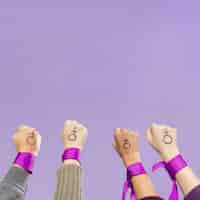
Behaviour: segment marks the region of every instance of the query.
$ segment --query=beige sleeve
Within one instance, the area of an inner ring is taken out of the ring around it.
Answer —
[[[81,167],[74,164],[63,164],[59,169],[57,173],[57,182],[56,191],[54,196],[54,200],[82,200],[82,171]]]

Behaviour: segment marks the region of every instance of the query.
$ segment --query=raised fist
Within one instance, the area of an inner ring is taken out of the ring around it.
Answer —
[[[86,141],[88,134],[87,128],[80,123],[76,121],[75,121],[67,120],[64,125],[64,129],[61,136],[64,144],[64,148],[80,148],[78,149],[82,150],[86,142]]]
[[[31,127],[23,125],[24,126],[19,126],[16,130],[13,136],[13,142],[16,146],[16,151],[19,152],[27,152],[32,153],[37,156],[40,150],[41,141],[41,137],[39,133],[35,128],[31,128]]]
[[[125,166],[127,167],[132,164],[140,161],[139,144],[138,134],[136,132],[125,129],[122,129],[118,128],[114,130],[114,141],[113,146],[121,158]]]
[[[154,123],[147,131],[147,139],[148,141],[151,145],[160,155],[164,160],[168,160],[172,158],[177,154],[178,154],[178,148],[176,142],[176,129],[174,128],[172,128],[166,125],[159,125]]]

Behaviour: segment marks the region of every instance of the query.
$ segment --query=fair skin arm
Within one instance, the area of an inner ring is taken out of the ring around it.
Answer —
[[[147,131],[147,137],[148,141],[152,146],[160,155],[161,158],[166,162],[170,161],[172,159],[179,154],[179,150],[176,141],[176,129],[165,125],[162,125],[152,124],[151,129],[150,127]],[[176,174],[176,179],[184,195],[185,196],[191,192],[196,186],[200,185],[200,181],[198,177],[195,175],[190,167],[185,167]],[[171,141],[165,141],[166,130],[168,131],[167,134],[171,137]]]
[[[78,148],[81,150],[82,150],[87,138],[88,133],[87,132],[87,128],[83,125],[77,121],[73,120],[67,120],[64,125],[64,130],[62,131],[61,138],[63,142],[64,146],[64,149],[71,148],[73,147]],[[68,160],[64,160],[64,165],[68,165],[72,164],[75,165],[80,166],[80,162],[76,160],[70,159],[66,159]],[[75,136],[74,139],[75,140],[69,140],[71,135]],[[76,131],[75,134],[73,131],[75,127]]]
[[[188,166],[179,171],[176,175],[176,179],[184,195],[185,196],[190,193],[193,189],[199,185],[200,185],[200,181],[198,177],[197,177],[189,166]],[[175,151],[170,155],[164,155],[162,156],[165,161],[167,162],[173,158],[180,153],[177,152],[179,151]]]
[[[72,165],[70,164],[75,165],[76,165],[80,167],[80,164],[77,160],[69,159],[64,161],[64,165]]]
[[[57,182],[56,191],[54,197],[55,200],[68,199],[81,199],[82,195],[82,170],[80,166],[81,166],[79,162],[80,158],[78,154],[77,154],[77,158],[72,156],[72,158],[69,153],[65,154],[64,161],[61,166],[57,173]],[[64,123],[64,127],[61,134],[61,138],[64,146],[63,151],[63,152],[68,149],[68,150],[72,148],[80,150],[79,154],[80,153],[84,146],[87,138],[87,128],[79,122],[74,120],[68,120]],[[75,153],[78,153],[76,150]],[[67,159],[70,158],[72,159]]]
[[[138,176],[132,177],[131,182],[134,188],[134,189],[136,196],[137,199],[142,199],[146,197],[155,196],[155,197],[158,196],[158,195],[155,190],[154,186],[149,176],[147,175],[140,175]]]
[[[17,128],[13,136],[12,140],[16,147],[16,151],[19,152],[27,152],[32,154],[35,156],[37,156],[40,150],[41,140],[41,136],[40,136],[38,131],[34,128],[32,128],[28,126],[22,125]],[[14,164],[13,162],[13,166],[21,169],[24,170],[22,167],[17,164]]]
[[[147,174],[141,174],[143,175],[134,176],[131,178],[131,182],[135,192],[136,196],[137,199],[141,199],[145,197],[154,196],[158,196],[158,194],[157,194],[154,186],[150,178]],[[128,167],[131,163],[133,164],[139,162],[141,162],[141,159],[139,153],[136,153],[135,158],[129,163],[124,166]]]
[[[114,135],[115,141],[113,145],[115,149],[118,153],[122,160],[126,168],[131,165],[138,162],[141,162],[141,157],[140,157],[138,136],[135,132],[131,131],[129,131],[126,129],[118,129],[120,128],[116,129]],[[141,175],[135,176],[131,178],[131,182],[135,192],[137,199],[141,199],[147,197],[153,196],[157,197],[158,195],[150,178],[147,174],[143,174]],[[130,148],[131,149],[124,149],[124,145],[123,144],[125,140],[127,145],[128,143]]]
[[[28,180],[31,174],[29,170],[23,169],[27,167],[24,166],[24,168],[19,165],[15,164],[12,164],[11,168],[9,169],[7,173],[1,181],[0,184],[0,199],[16,199],[23,200],[25,196],[27,190]],[[12,140],[16,148],[17,153],[21,152],[34,154],[36,156],[38,155],[40,148],[41,141],[41,137],[37,131],[37,130],[32,128],[28,126],[22,125],[24,126],[21,126],[16,129],[14,134]]]

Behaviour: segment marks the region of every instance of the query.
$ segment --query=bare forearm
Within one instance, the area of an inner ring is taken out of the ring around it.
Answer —
[[[200,182],[198,178],[197,177],[187,165],[187,163],[181,155],[178,148],[176,140],[177,140],[176,133],[177,133],[177,129],[166,125],[158,124],[153,123],[149,129],[147,131],[147,137],[148,141],[151,145],[160,155],[163,161],[165,161],[165,166],[170,176],[170,177],[175,178],[179,185],[184,195],[185,199],[190,200],[199,200],[200,198],[200,186]],[[175,192],[172,192],[176,195],[179,195]]]
[[[158,195],[155,190],[153,183],[151,181],[150,177],[148,175],[144,174],[143,175],[139,175],[139,176],[132,177],[131,182],[134,187],[134,189],[137,199],[141,199],[147,197],[154,196],[158,196]]]
[[[198,177],[197,177],[189,166],[182,169],[176,174],[176,178],[177,182],[180,187],[182,192],[183,192],[184,196],[187,196],[196,186],[200,185],[200,181]],[[179,154],[180,154],[178,150],[177,150],[173,152],[172,153],[163,155],[165,162],[167,162],[178,155]]]
[[[181,170],[181,171],[177,173],[176,178],[177,181],[184,195],[185,196],[190,193],[193,189],[199,185],[200,185],[200,181],[198,177],[194,174],[191,168],[187,167]]]
[[[159,195],[157,194],[153,184],[150,178],[147,174],[140,174],[142,175],[134,176],[131,178],[131,182],[134,189],[134,191],[136,195],[137,199],[142,199],[146,197],[157,196]],[[140,153],[138,152],[133,155],[132,160],[127,163],[125,163],[126,168],[127,167],[131,164],[142,162],[141,161]]]

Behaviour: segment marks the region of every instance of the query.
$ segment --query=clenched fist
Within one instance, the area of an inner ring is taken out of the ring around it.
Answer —
[[[140,162],[139,143],[138,135],[136,132],[125,129],[116,128],[114,132],[114,141],[113,145],[115,149],[121,158],[125,166],[127,167],[132,164],[136,162]]]
[[[160,155],[166,162],[178,154],[178,149],[176,141],[176,129],[174,128],[172,128],[166,125],[159,125],[154,123],[147,131],[147,139],[148,141],[151,145]]]
[[[86,127],[80,123],[76,121],[67,120],[64,125],[64,129],[61,136],[64,144],[64,148],[80,148],[78,149],[82,150],[86,142],[87,136],[88,136],[88,132]]]
[[[34,128],[32,128],[28,126],[23,125],[23,126],[18,127],[16,131],[13,136],[13,142],[16,146],[16,151],[19,152],[27,152],[32,153],[36,156],[37,156],[40,150],[41,140],[41,136],[40,136],[38,131]]]

